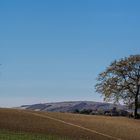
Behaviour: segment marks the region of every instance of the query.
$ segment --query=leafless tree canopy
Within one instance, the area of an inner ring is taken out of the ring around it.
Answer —
[[[123,103],[128,103],[135,102],[135,118],[137,115],[137,107],[139,95],[140,81],[140,55],[132,55],[128,57],[126,57],[117,61],[116,60],[110,64],[110,65],[104,72],[100,73],[97,79],[98,82],[95,87],[97,92],[102,94],[104,96],[104,100],[107,101],[112,101],[119,102],[117,101],[122,100],[125,102]]]

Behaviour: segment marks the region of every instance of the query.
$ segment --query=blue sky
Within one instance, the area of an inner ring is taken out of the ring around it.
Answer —
[[[60,101],[83,100],[103,101],[99,94],[94,92],[94,87],[97,75],[105,69],[114,59],[118,59],[133,54],[140,54],[140,2],[137,0],[119,0],[115,1],[109,0],[54,0],[44,0],[40,1],[36,0],[26,0],[22,1],[16,0],[6,0],[4,1],[0,1],[0,61],[2,65],[0,68],[0,106],[6,106],[10,107],[25,104]]]

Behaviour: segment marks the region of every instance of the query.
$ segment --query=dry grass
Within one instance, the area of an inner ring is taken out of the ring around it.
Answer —
[[[136,120],[123,117],[117,117],[95,116],[91,116],[75,114],[76,115],[66,113],[62,115],[61,113],[46,113],[47,116],[51,116],[69,122],[83,126],[87,128],[94,129],[92,130],[97,130],[99,132],[107,134],[115,137],[120,138],[123,140],[140,140],[140,120]]]
[[[20,132],[27,132],[51,135],[64,136],[71,138],[77,139],[90,140],[110,140],[112,139],[97,134],[95,133],[89,132],[85,130],[81,129],[77,127],[68,125],[58,121],[51,120],[51,119],[40,116],[34,115],[33,113],[35,112],[20,110],[4,109],[0,109],[0,129],[4,129],[9,130]],[[140,128],[140,121],[121,117],[113,117],[95,116],[91,116],[81,115],[66,113],[52,113],[36,112],[34,113],[41,114],[44,116],[49,116],[58,119],[63,120],[63,121],[75,124],[103,133],[110,135],[114,137],[120,138],[123,140],[140,140],[140,134],[139,136]]]

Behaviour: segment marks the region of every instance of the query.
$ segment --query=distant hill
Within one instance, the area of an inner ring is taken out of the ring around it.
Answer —
[[[124,110],[126,109],[125,106],[121,105],[116,105],[108,103],[97,102],[89,101],[72,101],[70,102],[63,102],[47,103],[40,104],[26,105],[22,105],[22,106],[18,108],[21,109],[25,109],[39,111],[57,112],[75,112],[73,111],[78,110],[80,111],[86,109],[92,109],[93,111],[96,110],[101,110],[99,109],[105,110],[109,110],[113,108],[114,107],[116,107],[118,109]]]

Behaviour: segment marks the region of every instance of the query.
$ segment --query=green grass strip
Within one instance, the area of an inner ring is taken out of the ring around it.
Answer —
[[[2,131],[4,130],[0,131],[0,140],[72,140],[64,137],[65,138],[63,138],[55,136],[50,136],[38,134],[32,134],[24,133],[12,132],[8,131],[10,132],[7,131]]]

